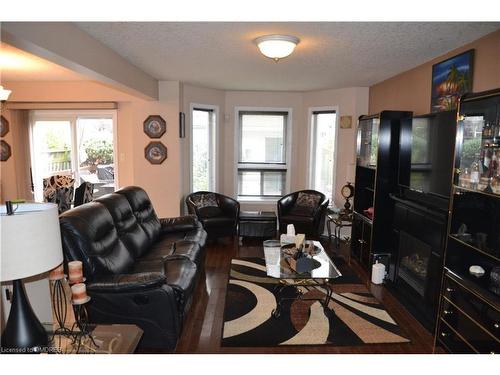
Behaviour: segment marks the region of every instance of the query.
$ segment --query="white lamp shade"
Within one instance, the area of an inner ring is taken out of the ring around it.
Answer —
[[[18,205],[13,215],[7,215],[5,205],[0,206],[1,222],[0,281],[5,281],[21,279],[43,273],[56,267],[63,262],[63,257],[57,205],[49,203],[23,203]]]
[[[277,60],[289,56],[294,50],[296,46],[299,42],[299,39],[293,36],[283,35],[267,35],[255,39],[255,43],[256,43],[259,49],[264,56]]]

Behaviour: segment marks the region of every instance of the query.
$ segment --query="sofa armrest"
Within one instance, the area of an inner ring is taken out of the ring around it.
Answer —
[[[181,231],[186,232],[195,229],[202,228],[202,226],[195,215],[189,215],[185,216],[170,218],[160,218],[161,230],[161,234],[165,234],[177,232]]]
[[[93,281],[87,284],[87,290],[91,293],[93,292],[98,293],[141,292],[146,290],[158,288],[165,284],[166,280],[165,276],[161,273],[157,272],[144,272],[146,273],[123,274],[100,276],[96,277]]]

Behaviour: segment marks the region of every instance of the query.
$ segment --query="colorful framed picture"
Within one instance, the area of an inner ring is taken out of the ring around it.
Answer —
[[[432,72],[431,112],[437,112],[453,110],[457,109],[458,101],[461,96],[466,93],[472,91],[473,66],[474,50],[472,49],[465,52],[433,65]]]
[[[152,164],[162,164],[163,162],[167,157],[167,148],[160,142],[151,142],[146,146],[145,151],[145,158]]]
[[[144,132],[151,138],[159,138],[165,134],[166,130],[166,122],[161,116],[157,115],[152,115],[147,117],[143,124],[144,128]]]
[[[6,161],[10,158],[11,154],[11,148],[9,144],[3,140],[1,140],[0,143],[0,161]]]
[[[3,116],[0,116],[0,137],[4,137],[9,131],[9,123],[7,119]]]

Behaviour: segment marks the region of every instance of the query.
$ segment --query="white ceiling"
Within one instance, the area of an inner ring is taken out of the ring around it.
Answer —
[[[69,81],[88,80],[88,78],[63,67],[9,45],[1,42],[0,49],[0,78],[2,82],[17,81]]]
[[[128,23],[106,22],[83,22],[76,25],[114,50],[135,65],[159,80],[176,80],[208,87],[232,90],[274,90],[301,91],[358,86],[369,86],[432,59],[500,28],[500,23],[474,23],[470,22],[440,23],[357,23],[344,22],[317,23],[268,23],[150,22]],[[302,40],[290,57],[276,63],[262,56],[252,41],[258,36],[275,33],[295,35]]]

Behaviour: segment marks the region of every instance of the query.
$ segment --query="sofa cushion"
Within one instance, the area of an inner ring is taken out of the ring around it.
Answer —
[[[161,229],[161,225],[150,200],[146,192],[142,188],[134,186],[130,186],[118,190],[114,193],[125,195],[139,224],[144,230],[148,236],[150,245],[152,245],[159,237]]]
[[[139,224],[126,197],[120,194],[112,193],[113,194],[108,194],[97,199],[95,201],[104,205],[108,210],[113,218],[119,237],[135,258],[143,256],[149,249],[150,245],[149,238],[145,231]]]
[[[154,245],[147,255],[141,258],[141,260],[146,260],[163,259],[172,255],[176,255],[185,257],[199,265],[201,260],[201,248],[197,243],[190,241],[181,240],[176,242],[171,242],[168,238],[164,238],[166,239],[161,240]]]
[[[100,203],[96,202],[90,202],[90,203],[77,207],[60,215],[60,222],[62,241],[64,252],[68,260],[81,260],[83,263],[83,270],[86,277],[90,281],[94,275],[121,274],[129,272],[133,266],[134,258],[128,249],[121,240],[116,229],[113,219],[106,207]]]

